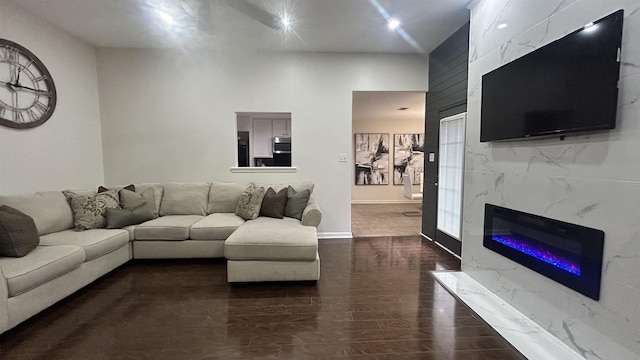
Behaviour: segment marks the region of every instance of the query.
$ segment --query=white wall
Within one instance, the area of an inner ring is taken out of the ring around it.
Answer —
[[[394,119],[387,118],[383,119],[378,118],[372,119],[353,118],[352,140],[356,133],[389,133],[390,152],[389,157],[389,175],[390,177],[388,185],[373,185],[369,186],[355,185],[355,166],[351,168],[352,203],[391,203],[414,202],[419,203],[422,201],[415,201],[407,200],[404,196],[403,185],[393,185],[393,170],[394,134],[424,133],[424,111],[423,113],[412,118],[405,117]],[[419,185],[413,185],[414,192],[419,192]]]
[[[0,36],[22,45],[34,53],[46,65],[54,80],[57,91],[57,106],[51,118],[41,126],[32,129],[18,130],[0,126],[0,194],[14,194],[45,190],[93,187],[103,183],[103,165],[95,49],[5,0],[0,0]]]
[[[337,235],[350,233],[351,164],[338,162],[340,153],[352,154],[351,106],[353,90],[426,90],[428,83],[427,63],[423,57],[413,55],[240,53],[229,51],[179,51],[100,48],[98,52],[98,63],[105,166],[105,181],[109,183],[230,180],[272,181],[283,182],[311,180],[316,183],[315,193],[323,209],[324,218],[318,232]],[[299,169],[293,174],[246,174],[232,173],[228,170],[235,164],[235,115],[236,111],[251,112],[292,112],[293,164]]]
[[[464,271],[588,359],[636,359],[640,357],[640,224],[638,216],[640,200],[640,167],[637,158],[640,135],[640,100],[640,5],[637,0],[555,0],[535,1],[483,0],[472,11],[471,20],[466,169],[464,187],[464,212],[462,250]],[[617,128],[613,130],[589,135],[568,136],[563,142],[557,138],[499,143],[479,143],[482,75],[518,57],[565,35],[589,22],[609,14],[620,8],[625,9]],[[603,230],[605,234],[604,260],[600,301],[595,301],[482,247],[484,206],[487,202],[568,222]],[[503,21],[509,26],[501,31],[495,27]]]

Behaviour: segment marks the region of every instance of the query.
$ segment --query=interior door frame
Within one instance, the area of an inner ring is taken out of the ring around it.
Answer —
[[[424,168],[428,169],[427,162],[432,163],[429,167],[435,170],[435,174],[429,174],[425,173],[423,188],[423,224],[422,235],[438,244],[457,256],[461,257],[462,242],[442,232],[437,230],[437,213],[438,191],[438,182],[439,176],[438,171],[439,161],[439,127],[441,119],[465,112],[467,111],[467,105],[466,101],[459,102],[439,111],[438,116],[437,126],[431,126],[427,125],[427,131],[435,132],[434,136],[430,136],[430,139],[435,139],[436,144],[430,146],[431,151],[434,155],[434,162],[430,161],[431,154],[425,154],[425,164]]]

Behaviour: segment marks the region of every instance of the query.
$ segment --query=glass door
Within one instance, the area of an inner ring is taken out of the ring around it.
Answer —
[[[438,179],[437,224],[436,241],[441,242],[461,241],[462,209],[462,193],[464,170],[465,140],[465,134],[466,112],[440,119],[439,140]]]

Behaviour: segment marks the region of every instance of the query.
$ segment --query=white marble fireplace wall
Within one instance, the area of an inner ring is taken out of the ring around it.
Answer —
[[[480,0],[471,10],[466,172],[464,183],[464,206],[462,262],[462,270],[588,359],[640,358],[640,160],[640,40],[640,3],[636,0]],[[563,141],[557,138],[489,143],[479,143],[482,75],[620,8],[625,10],[617,126],[615,130],[585,135],[569,136]],[[600,301],[595,301],[484,248],[482,242],[484,206],[487,202],[531,213],[599,229],[605,232],[604,264]],[[496,25],[506,23],[507,27],[500,30]]]

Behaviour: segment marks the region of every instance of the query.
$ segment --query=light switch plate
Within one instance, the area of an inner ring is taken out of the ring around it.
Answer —
[[[347,162],[348,160],[347,154],[339,154],[339,161],[342,162]]]
[[[433,153],[429,153],[429,162],[434,162],[435,160],[435,153],[431,152]]]

